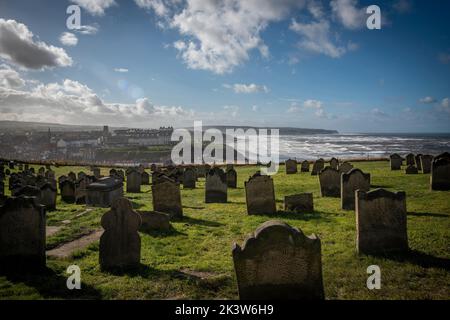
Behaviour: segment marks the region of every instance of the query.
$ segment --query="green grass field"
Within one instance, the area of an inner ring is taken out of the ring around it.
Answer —
[[[388,162],[356,162],[354,166],[371,173],[372,187],[382,187],[390,190],[405,191],[407,195],[409,254],[385,257],[360,256],[355,253],[356,228],[354,211],[340,211],[340,198],[320,198],[318,177],[305,172],[286,176],[283,165],[274,179],[277,207],[282,212],[284,196],[300,192],[313,192],[315,212],[310,214],[281,213],[275,216],[247,216],[246,211],[244,181],[256,171],[256,167],[238,167],[238,189],[228,189],[228,204],[204,204],[204,179],[200,179],[195,190],[182,190],[182,200],[185,218],[181,221],[172,223],[173,230],[165,233],[141,234],[141,267],[137,270],[116,274],[101,272],[98,261],[98,242],[74,254],[69,260],[47,259],[48,272],[40,275],[23,274],[13,275],[0,275],[0,299],[230,299],[238,299],[237,286],[230,249],[235,241],[241,245],[246,236],[267,220],[278,219],[298,228],[306,234],[316,233],[322,241],[322,257],[325,294],[327,299],[450,299],[450,192],[429,191],[429,175],[405,175],[403,171],[390,171]],[[80,217],[75,216],[85,210],[85,206],[61,203],[58,196],[58,210],[47,214],[47,226],[64,226],[59,232],[47,239],[47,249],[53,248],[100,228],[100,218],[107,209],[95,209]],[[152,211],[152,198],[149,186],[143,186],[141,194],[125,194],[133,203],[135,209]],[[74,263],[81,268],[82,290],[67,290],[66,285],[66,268]],[[374,264],[381,267],[381,290],[367,290],[367,267]],[[73,171],[90,171],[84,167],[64,167],[55,169],[58,176]],[[102,167],[102,174],[107,175],[109,169]],[[69,224],[62,224],[63,220],[71,220]]]

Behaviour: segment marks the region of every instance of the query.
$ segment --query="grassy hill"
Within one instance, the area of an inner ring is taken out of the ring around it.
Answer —
[[[141,267],[135,271],[119,274],[101,272],[98,261],[98,242],[94,243],[65,260],[47,259],[48,273],[37,276],[27,274],[10,276],[0,275],[0,299],[56,299],[89,298],[112,299],[238,299],[237,288],[230,248],[234,242],[240,243],[262,223],[271,219],[278,219],[298,228],[308,234],[315,233],[321,238],[324,286],[327,299],[450,299],[450,192],[429,191],[429,175],[405,175],[403,171],[390,171],[388,162],[358,162],[353,165],[372,175],[372,186],[405,191],[407,195],[408,231],[411,254],[383,257],[357,255],[355,251],[356,228],[354,211],[344,211],[340,209],[340,198],[320,198],[318,178],[307,173],[286,176],[283,165],[274,179],[278,209],[282,210],[284,196],[300,192],[313,192],[315,212],[311,214],[292,214],[281,213],[275,216],[248,216],[246,212],[244,182],[256,171],[257,167],[238,167],[238,189],[229,189],[228,204],[204,204],[204,179],[200,179],[197,190],[181,190],[185,218],[181,221],[172,223],[174,230],[167,232],[141,233]],[[95,209],[81,216],[76,216],[85,210],[85,206],[64,204],[58,200],[58,211],[48,213],[47,226],[63,226],[60,231],[47,239],[47,248],[53,248],[99,228],[100,218],[107,209]],[[143,186],[141,194],[126,194],[137,210],[152,210],[151,186]],[[67,290],[66,285],[66,269],[71,263],[81,267],[82,290]],[[381,289],[371,291],[366,288],[367,275],[366,270],[369,265],[378,265],[381,269]],[[79,167],[56,168],[57,175],[81,171],[89,172],[89,168]],[[102,174],[107,175],[108,169],[102,167]]]

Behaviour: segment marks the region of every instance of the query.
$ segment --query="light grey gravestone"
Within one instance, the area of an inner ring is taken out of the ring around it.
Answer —
[[[301,164],[301,172],[309,172],[309,169],[310,165],[308,161],[306,160],[304,160]]]
[[[416,166],[412,165],[408,165],[405,170],[405,174],[418,174],[418,170]]]
[[[45,206],[46,210],[49,211],[56,210],[57,191],[56,186],[55,186],[50,183],[47,183],[40,187],[40,203]]]
[[[145,171],[141,173],[141,184],[144,185],[150,185],[150,175]]]
[[[312,176],[317,175],[318,175],[320,171],[324,168],[324,161],[323,159],[319,159],[314,162],[313,167],[311,173]]]
[[[75,196],[75,184],[76,183],[71,180],[64,180],[60,183],[59,187],[60,187],[61,198],[64,202],[69,203],[74,203],[76,199]]]
[[[125,198],[119,198],[113,204],[110,211],[106,212],[102,217],[101,224],[104,230],[105,230],[100,239],[99,254],[99,259],[100,265],[103,270],[118,268],[131,268],[139,266],[140,262],[141,246],[141,241],[138,231],[141,224],[141,219],[139,214],[133,210],[131,202]]]
[[[332,167],[332,168],[337,170],[339,166],[339,162],[338,159],[337,159],[333,157],[330,161],[330,167]]]
[[[251,177],[245,184],[247,211],[248,215],[267,214],[275,214],[276,210],[275,193],[273,179],[269,176],[265,175],[261,175],[257,173]]]
[[[415,164],[415,158],[414,154],[410,153],[406,156],[406,165],[409,166],[409,165],[414,166]]]
[[[181,198],[180,187],[178,183],[171,181],[165,181],[157,184],[152,185],[152,191],[153,207],[154,211],[170,214],[169,215],[171,219],[176,218],[183,218],[183,212]]]
[[[355,190],[367,191],[366,192],[370,190],[370,175],[363,172],[359,169],[355,168],[346,173],[341,174],[341,208],[345,210],[355,210]]]
[[[286,160],[285,165],[286,170],[286,174],[293,174],[297,173],[297,161],[292,159],[288,159],[290,160]]]
[[[315,235],[305,236],[301,230],[292,227],[282,221],[268,221],[256,229],[255,233],[246,239],[242,247],[234,243],[232,251],[234,266],[238,285],[239,297],[243,300],[301,300],[324,299],[324,293],[322,273],[321,250],[321,240]]]
[[[96,207],[110,207],[115,201],[123,196],[123,184],[121,180],[114,177],[104,177],[95,182],[91,183],[86,186],[86,205]]]
[[[227,169],[226,175],[227,187],[230,188],[237,188],[237,173],[235,169],[233,168],[228,170]]]
[[[340,197],[341,193],[340,186],[340,178],[341,174],[339,171],[328,166],[319,173],[319,179],[321,194],[322,197]]]
[[[0,207],[0,268],[10,269],[23,268],[30,271],[35,268],[45,268],[46,262],[45,250],[46,240],[45,227],[46,229],[46,216],[44,206],[37,203],[35,198],[22,196],[20,197],[12,197],[5,199],[4,205]]]
[[[205,203],[227,203],[227,186],[226,175],[224,171],[217,167],[215,167],[208,171],[206,176],[205,191]]]
[[[141,191],[141,173],[139,173],[139,171],[132,169],[127,172],[127,179],[126,183],[127,187],[127,192],[130,193],[140,193]]]
[[[390,154],[390,164],[391,170],[400,170],[402,165],[403,159],[400,155],[396,154],[392,154],[391,156]]]
[[[159,230],[166,231],[171,229],[170,218],[168,214],[159,212],[151,211],[138,211],[139,215],[140,213],[142,223],[139,231],[147,233],[155,230]]]
[[[101,177],[100,172],[100,168],[96,167],[95,167],[91,169],[92,173],[96,179],[99,179]]]
[[[433,159],[432,164],[431,175],[430,180],[431,186],[431,190],[435,190],[446,191],[450,190],[450,153],[443,153]]]
[[[189,167],[184,170],[183,183],[183,187],[192,189],[196,188],[196,174],[197,176],[195,169],[191,167]]]
[[[346,173],[353,169],[353,165],[348,162],[343,162],[343,163],[339,165],[338,170],[341,174],[344,173]]]
[[[433,160],[433,156],[429,155],[423,155],[420,157],[420,161],[422,169],[423,174],[430,174],[431,172],[431,165]]]
[[[356,198],[356,213],[357,235],[357,252],[364,254],[379,254],[400,251],[405,251],[408,249],[407,226],[406,196],[405,192],[390,192],[383,189],[377,189],[369,192],[361,191],[357,191]]]
[[[299,193],[301,194],[297,194],[286,196],[285,195],[284,203],[285,207],[285,211],[301,213],[306,212],[312,212],[314,211],[313,200],[313,194],[311,193]]]
[[[421,171],[422,171],[421,159],[422,155],[423,154],[417,154],[415,157],[415,164],[418,170]]]

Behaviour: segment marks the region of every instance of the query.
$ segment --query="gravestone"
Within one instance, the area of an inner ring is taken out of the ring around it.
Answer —
[[[356,198],[357,252],[365,254],[380,254],[388,252],[403,251],[408,250],[407,225],[406,196],[405,192],[390,192],[383,189],[377,189],[369,192],[361,191],[357,191]]]
[[[138,170],[132,169],[127,172],[127,179],[126,183],[127,187],[127,192],[130,193],[140,193],[141,191],[141,174]]]
[[[156,184],[152,185],[153,211],[161,212],[169,214],[170,218],[183,218],[183,211],[181,202],[181,198],[180,187],[178,183],[171,181],[166,181]]]
[[[276,214],[276,207],[274,186],[273,179],[269,176],[265,175],[261,175],[257,173],[251,177],[245,184],[247,211],[248,215],[259,214]]]
[[[147,233],[155,230],[159,230],[166,231],[171,229],[170,218],[168,214],[159,212],[143,211],[138,211],[139,215],[140,213],[142,223],[139,231]]]
[[[286,160],[285,164],[286,174],[293,174],[297,173],[297,161],[292,159],[288,159],[290,160]]]
[[[406,156],[406,165],[409,166],[414,166],[415,164],[415,158],[414,154],[410,153]]]
[[[45,168],[44,167],[40,167],[38,170],[38,175],[43,176],[45,176]]]
[[[285,211],[295,212],[299,213],[308,212],[312,212],[314,211],[313,200],[313,194],[311,193],[299,193],[301,194],[297,194],[286,196],[285,197],[284,201]]]
[[[82,179],[86,177],[86,173],[82,171],[79,171],[77,176],[78,180]]]
[[[308,161],[306,160],[304,160],[301,164],[301,172],[309,172],[309,169],[310,165]]]
[[[183,187],[185,188],[189,188],[193,189],[196,188],[196,172],[194,168],[190,167],[189,167],[184,170],[183,183]]]
[[[415,157],[415,164],[418,170],[421,171],[422,171],[422,169],[421,160],[420,160],[422,156],[422,154],[417,154]]]
[[[405,174],[418,174],[418,170],[416,166],[412,165],[408,165],[406,169],[405,170]]]
[[[324,299],[324,292],[322,275],[321,246],[320,240],[315,234],[309,237],[305,236],[301,230],[292,227],[282,221],[268,221],[256,229],[255,233],[245,240],[242,248],[235,243],[232,250],[233,260],[238,286],[240,300],[299,300]]]
[[[217,167],[212,168],[214,169],[209,170],[206,176],[205,191],[205,203],[227,203],[227,184],[226,175],[224,171]]]
[[[19,197],[20,196],[34,197],[36,202],[37,203],[41,203],[41,191],[38,187],[30,185],[24,185],[15,190],[13,196]]]
[[[227,187],[230,188],[237,188],[237,173],[235,169],[233,168],[229,170],[227,170],[226,175]]]
[[[71,171],[71,172],[68,173],[68,177],[71,181],[75,182],[76,180],[76,175],[75,173]]]
[[[396,154],[392,154],[391,156],[390,154],[390,164],[391,170],[400,170],[402,165],[403,159],[400,155]]]
[[[144,171],[144,172],[141,173],[141,184],[144,185],[149,185],[150,183],[150,177],[148,173]]]
[[[348,173],[349,171],[353,169],[353,165],[348,162],[343,162],[343,163],[339,165],[338,170],[340,173],[340,174],[344,173]]]
[[[319,173],[319,179],[321,194],[322,197],[340,197],[341,193],[340,186],[340,175],[341,175],[339,171],[328,166]]]
[[[98,179],[101,177],[100,172],[100,168],[96,167],[93,167],[95,168],[91,168],[93,169],[91,170],[95,178]]]
[[[76,183],[71,180],[63,180],[59,185],[60,188],[61,198],[64,202],[69,203],[74,203],[76,199],[75,196],[75,184]]]
[[[324,168],[324,161],[323,159],[319,159],[314,162],[313,167],[311,173],[312,176],[317,175],[318,175],[320,171]]]
[[[431,186],[431,190],[435,190],[446,191],[450,190],[450,153],[444,153],[434,158],[432,162],[431,176],[430,179]]]
[[[20,269],[24,269],[31,273],[35,269],[45,268],[46,262],[45,248],[46,242],[46,236],[45,232],[46,226],[46,216],[44,207],[36,202],[33,197],[12,197],[4,199],[4,204],[0,208],[0,268],[15,270]]]
[[[56,186],[55,186],[50,183],[46,183],[40,187],[40,203],[45,206],[46,210],[49,211],[56,210],[56,206],[57,192]]]
[[[345,210],[355,210],[355,190],[367,191],[366,192],[370,190],[370,174],[363,173],[360,169],[355,168],[346,173],[341,174],[341,208]]]
[[[330,167],[332,167],[332,168],[337,170],[339,166],[339,162],[338,159],[337,159],[333,157],[330,161]]]
[[[433,156],[429,155],[423,155],[420,157],[420,161],[422,169],[423,174],[430,174],[431,172],[431,165],[433,160]]]
[[[79,179],[75,184],[75,203],[78,204],[84,204],[86,203],[87,183],[88,185],[87,181],[86,176],[85,178]]]
[[[104,177],[93,183],[88,184],[86,187],[86,205],[90,206],[99,207],[109,207],[117,200],[123,197],[123,184],[121,180],[113,177]]]
[[[140,262],[141,244],[140,237],[138,231],[141,224],[141,219],[139,214],[133,210],[131,202],[125,198],[119,198],[113,204],[110,211],[106,212],[102,217],[101,224],[105,231],[101,236],[99,250],[99,261],[102,270],[117,268],[131,268],[139,266]]]

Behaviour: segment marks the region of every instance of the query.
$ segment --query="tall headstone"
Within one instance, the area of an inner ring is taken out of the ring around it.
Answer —
[[[309,172],[309,169],[310,165],[308,161],[306,160],[304,160],[301,164],[301,172]]]
[[[47,183],[40,187],[40,203],[45,206],[45,207],[47,211],[56,210],[56,208],[57,190],[55,186],[50,183]]]
[[[390,154],[390,164],[391,170],[400,170],[402,165],[403,159],[400,155],[396,154],[392,154],[391,156]]]
[[[450,190],[450,154],[446,152],[442,154],[435,157],[432,162],[431,176],[430,179],[431,186],[431,190],[435,190],[446,191]]]
[[[205,191],[205,203],[227,203],[227,184],[226,175],[224,171],[217,167],[215,167],[208,171],[206,176]]]
[[[292,159],[287,159],[285,163],[286,174],[293,174],[297,173],[297,161]]]
[[[75,184],[76,183],[71,180],[63,180],[59,185],[60,188],[61,198],[64,202],[69,203],[74,203],[76,199],[75,194]]]
[[[433,156],[429,155],[423,155],[420,157],[420,161],[422,169],[423,174],[430,174],[431,172],[431,165],[433,160]]]
[[[180,187],[178,183],[169,180],[152,185],[152,191],[153,207],[155,211],[166,213],[172,218],[183,218],[183,212],[181,198]]]
[[[243,300],[273,300],[324,299],[324,292],[322,275],[321,246],[320,240],[315,234],[309,237],[305,236],[303,232],[280,221],[268,221],[257,228],[254,234],[245,241],[241,249],[240,245],[234,244],[232,251],[234,266],[238,285],[239,297]]]
[[[422,154],[417,154],[415,157],[415,165],[419,171],[423,171],[422,170],[421,160]]]
[[[370,174],[363,173],[360,169],[355,168],[346,173],[341,174],[341,208],[345,210],[355,210],[355,190],[367,191],[366,192],[370,190]]]
[[[131,202],[125,198],[120,198],[113,203],[110,211],[106,212],[102,217],[101,224],[105,231],[100,238],[99,255],[99,261],[102,269],[125,268],[137,267],[140,263],[141,245],[140,237],[138,231],[141,224],[141,219],[139,214],[133,210]]]
[[[265,175],[255,174],[245,183],[246,200],[247,208],[247,212],[249,215],[258,214],[275,214],[276,210],[275,193],[273,179],[269,176]]]
[[[227,184],[228,188],[237,188],[237,173],[235,169],[233,168],[229,169],[231,170],[227,170],[226,175]]]
[[[312,172],[311,170],[311,175],[318,175],[320,171],[324,168],[324,161],[321,157],[321,159],[316,160],[313,165]]]
[[[376,254],[399,251],[405,251],[408,249],[407,226],[406,196],[405,192],[390,192],[383,189],[377,189],[369,192],[361,191],[357,191],[356,200],[357,247],[357,252],[365,254]]]
[[[410,153],[406,156],[406,165],[409,166],[414,166],[415,164],[415,158],[414,154]]]
[[[127,191],[129,193],[140,193],[141,191],[141,174],[138,170],[132,169],[127,172],[127,181],[126,179]]]
[[[196,187],[196,172],[194,168],[190,167],[189,167],[184,170],[183,185],[183,187],[186,188],[195,189]]]
[[[285,211],[301,213],[308,212],[312,212],[314,211],[313,200],[313,194],[311,193],[299,193],[301,194],[297,194],[286,196],[285,197],[284,201],[285,207]]]
[[[341,175],[339,171],[328,166],[319,173],[319,179],[321,194],[322,197],[340,197],[341,193],[340,186],[340,175]]]

